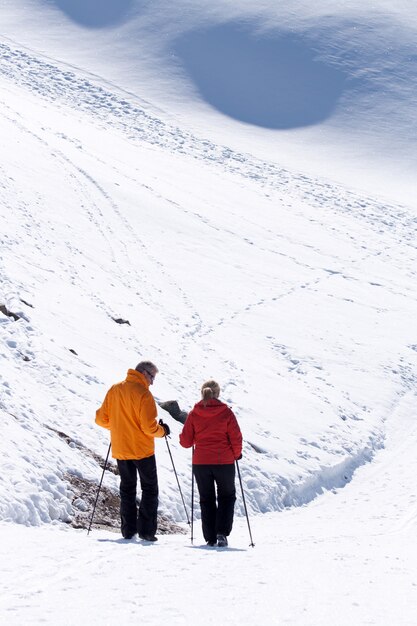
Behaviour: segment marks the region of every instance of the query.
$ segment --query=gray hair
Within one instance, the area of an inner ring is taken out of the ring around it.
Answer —
[[[156,365],[150,361],[143,361],[139,362],[135,369],[137,371],[142,373],[152,371],[150,372],[155,372],[155,375],[159,371]]]

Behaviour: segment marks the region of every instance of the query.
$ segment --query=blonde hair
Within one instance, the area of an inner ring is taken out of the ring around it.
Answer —
[[[202,399],[205,401],[215,398],[218,399],[220,394],[220,386],[215,380],[209,380],[202,384],[201,391]]]

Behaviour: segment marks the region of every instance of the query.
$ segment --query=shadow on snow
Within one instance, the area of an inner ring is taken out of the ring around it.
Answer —
[[[227,24],[189,33],[178,39],[173,50],[205,101],[221,112],[237,120],[251,124],[272,129],[289,129],[317,124],[330,117],[346,87],[348,75],[341,70],[317,58],[317,54],[306,37],[295,33],[256,34],[241,24]]]
[[[120,24],[126,19],[131,9],[134,4],[134,0],[49,0],[67,15],[69,18],[83,26],[91,28],[103,28]]]

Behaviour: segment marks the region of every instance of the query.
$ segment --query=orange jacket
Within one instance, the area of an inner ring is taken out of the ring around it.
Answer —
[[[155,450],[154,443],[154,437],[163,437],[165,433],[164,428],[156,423],[157,411],[155,401],[149,389],[149,383],[143,374],[133,369],[129,369],[125,380],[112,386],[107,393],[102,406],[97,410],[95,422],[99,425],[110,430],[111,434],[112,457],[121,460],[146,458],[153,455]]]

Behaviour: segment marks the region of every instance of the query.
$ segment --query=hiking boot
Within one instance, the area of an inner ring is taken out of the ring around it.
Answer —
[[[220,547],[226,547],[228,546],[228,542],[226,536],[222,535],[223,534],[218,534],[217,537],[217,546]]]
[[[210,547],[212,547],[216,546],[217,542],[218,541],[207,541],[206,545]]]
[[[152,535],[142,535],[140,534],[139,536],[142,540],[150,542],[155,542],[158,540],[156,536]]]
[[[122,531],[122,535],[124,539],[129,540],[136,536],[136,531],[128,532],[130,531]]]

